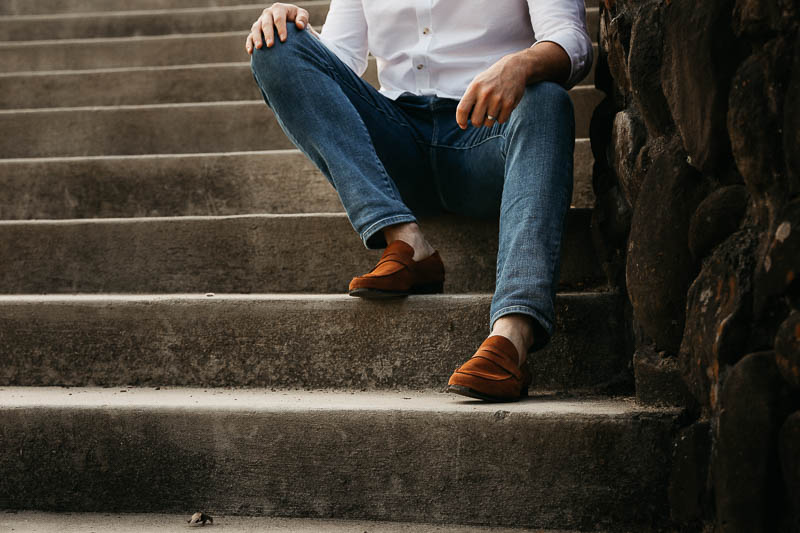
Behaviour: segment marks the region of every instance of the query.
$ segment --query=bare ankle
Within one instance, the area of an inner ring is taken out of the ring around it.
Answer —
[[[400,240],[410,245],[414,250],[413,261],[419,261],[433,254],[434,250],[427,241],[421,231],[417,223],[412,222],[389,226],[383,229],[384,235],[387,245],[397,240]]]
[[[510,340],[514,345],[517,350],[520,366],[525,362],[528,351],[534,342],[532,318],[523,314],[516,313],[503,316],[496,320],[491,331],[491,335],[500,335]]]

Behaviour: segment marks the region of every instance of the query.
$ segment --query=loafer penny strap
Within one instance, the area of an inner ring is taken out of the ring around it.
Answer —
[[[483,347],[472,357],[484,359],[496,365],[518,379],[522,379],[522,374],[519,366],[512,361],[506,356],[497,354],[489,349]]]

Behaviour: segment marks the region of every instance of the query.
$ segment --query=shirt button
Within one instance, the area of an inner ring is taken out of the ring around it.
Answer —
[[[423,64],[419,64],[415,67],[419,70],[421,70],[425,67],[424,66]]]
[[[422,33],[425,35],[427,35],[431,33],[431,32],[430,28],[426,28],[428,27],[424,28]]]

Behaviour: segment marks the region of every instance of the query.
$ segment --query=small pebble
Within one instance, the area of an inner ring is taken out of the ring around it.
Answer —
[[[206,293],[205,297],[211,297],[215,296],[215,293]]]

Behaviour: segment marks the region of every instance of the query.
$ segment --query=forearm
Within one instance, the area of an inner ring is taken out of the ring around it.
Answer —
[[[564,85],[571,75],[571,61],[569,56],[561,46],[553,42],[546,41],[511,55],[510,59],[518,64],[524,73],[526,85],[544,81],[550,81]]]

